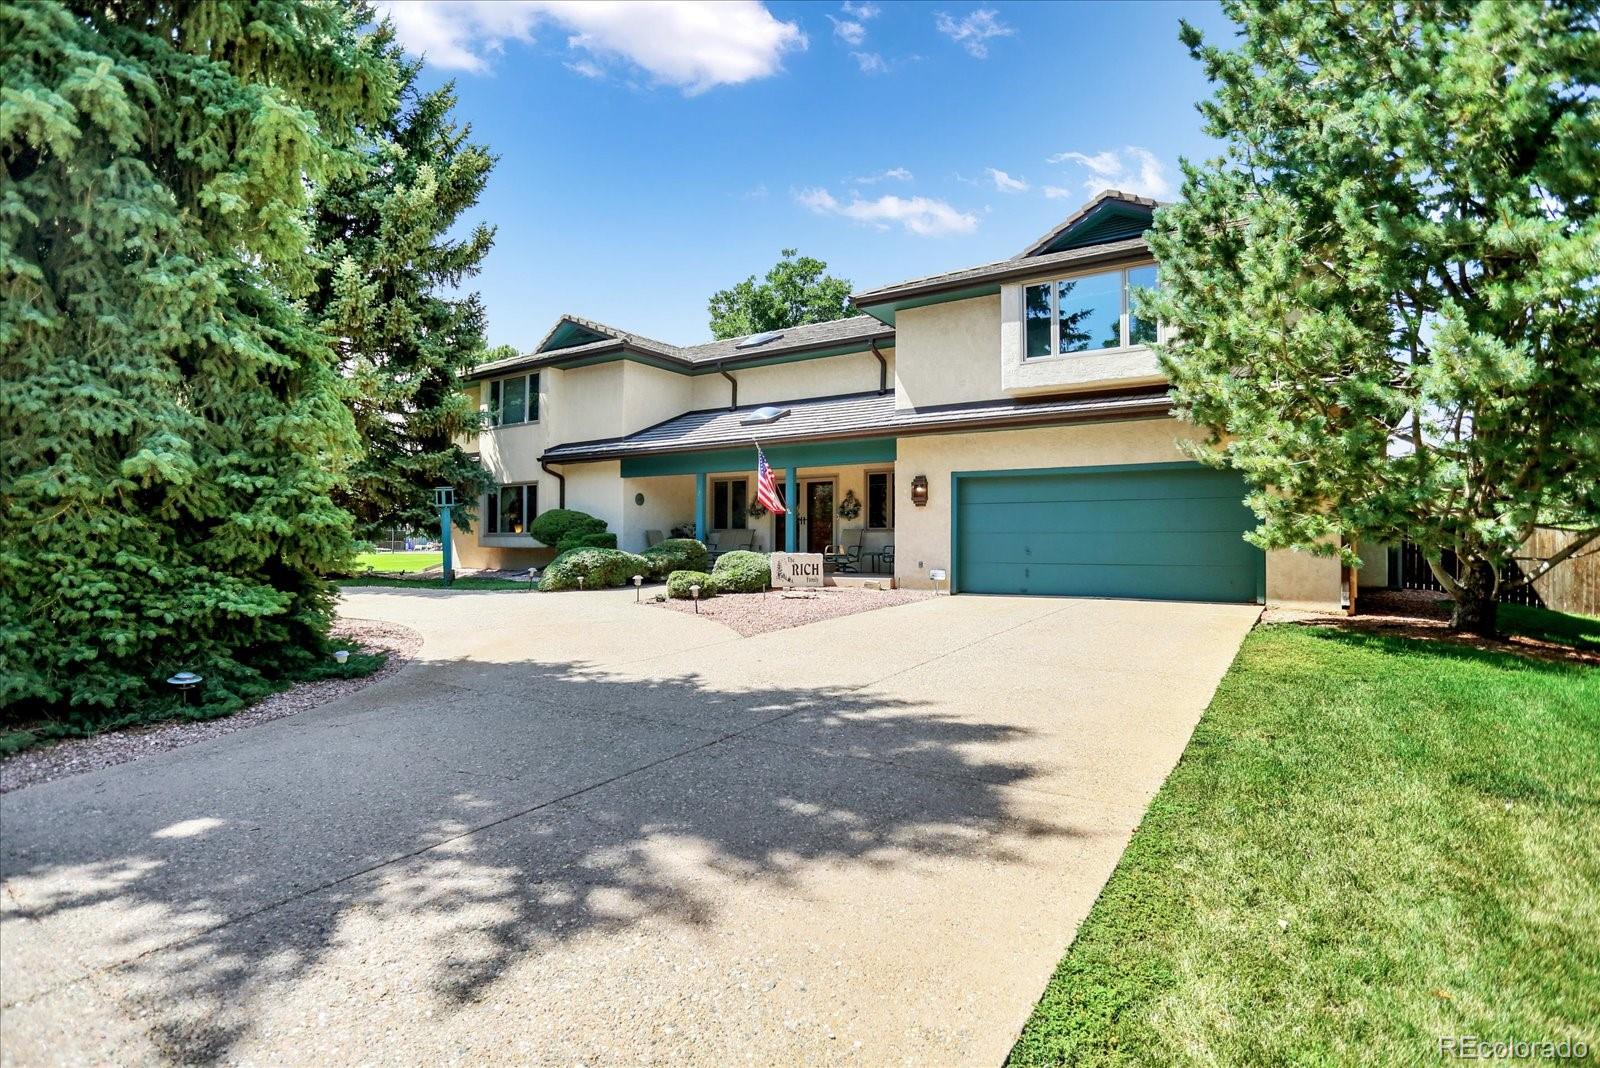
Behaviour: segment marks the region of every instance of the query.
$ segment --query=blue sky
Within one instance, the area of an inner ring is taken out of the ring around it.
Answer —
[[[1177,158],[1212,152],[1193,104],[1207,94],[1204,77],[1175,38],[1181,16],[1220,38],[1229,28],[1214,4],[1154,3],[758,3],[569,4],[554,0],[484,3],[401,0],[387,5],[408,48],[427,54],[426,83],[456,79],[462,117],[501,158],[476,214],[498,227],[497,243],[476,283],[489,311],[489,341],[530,349],[562,312],[573,312],[679,344],[708,339],[706,301],[711,292],[766,269],[786,246],[822,259],[858,289],[1008,257],[1105,185],[1168,197],[1177,189]]]

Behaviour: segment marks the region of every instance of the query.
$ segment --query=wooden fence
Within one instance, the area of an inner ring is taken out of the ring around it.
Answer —
[[[1532,585],[1509,590],[1502,588],[1501,602],[1541,606],[1558,611],[1600,615],[1600,552],[1599,542],[1559,565]],[[1397,575],[1391,575],[1392,584],[1403,589],[1443,590],[1431,571],[1420,549],[1411,543],[1403,543],[1397,555]],[[1573,534],[1540,528],[1525,546],[1525,555],[1545,559],[1559,551],[1572,540]],[[1515,563],[1506,565],[1501,577],[1503,584],[1520,580],[1524,573]],[[1454,574],[1459,568],[1454,553],[1445,551],[1442,564]]]

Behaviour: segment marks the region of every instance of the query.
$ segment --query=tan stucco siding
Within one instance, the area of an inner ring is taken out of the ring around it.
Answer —
[[[646,547],[645,536],[647,531],[656,530],[670,538],[672,526],[682,523],[693,524],[695,493],[693,475],[623,479],[622,525],[619,531],[619,547],[632,552],[640,552]],[[642,504],[637,501],[641,494],[644,499]]]
[[[592,435],[581,425],[575,428],[579,435],[565,440],[589,440],[593,438],[632,433],[676,416],[691,408],[693,379],[689,376],[633,362],[622,363],[624,368],[621,410],[614,425],[620,429]]]
[[[901,310],[896,317],[897,358],[894,369],[897,407],[905,408],[1001,399],[1006,396],[1001,387],[999,354],[1001,301],[998,295]]]
[[[1204,432],[1180,420],[1165,418],[1022,430],[904,437],[898,443],[895,481],[897,525],[895,535],[897,584],[910,588],[930,588],[929,569],[951,570],[951,478],[952,472],[1176,462],[1186,459],[1176,443],[1181,439],[1204,440]],[[1339,604],[1340,578],[1337,560],[1284,551],[1267,553],[1267,598],[1274,602],[1312,603],[1325,607]],[[917,474],[928,477],[930,502],[920,509],[911,503],[911,484]]]
[[[738,399],[740,407],[785,401],[878,390],[880,381],[880,363],[870,352],[729,370],[738,383]],[[714,372],[693,377],[693,409],[723,408],[730,403],[730,383],[721,375]],[[888,382],[893,385],[894,349],[882,349],[888,368]]]

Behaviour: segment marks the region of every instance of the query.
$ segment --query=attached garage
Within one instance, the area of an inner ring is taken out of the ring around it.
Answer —
[[[1242,502],[1246,490],[1239,475],[1185,462],[1085,468],[956,473],[953,478],[953,589],[958,592],[1249,602],[1262,601],[1265,591],[1265,555],[1240,537],[1256,520]]]

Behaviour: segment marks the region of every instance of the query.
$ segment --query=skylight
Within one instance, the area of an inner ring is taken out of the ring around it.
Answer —
[[[787,408],[782,408],[775,406],[763,406],[749,413],[740,420],[742,425],[764,424],[771,423],[789,414],[791,410]]]
[[[740,350],[757,347],[783,337],[782,331],[768,331],[748,337],[738,342],[735,347]]]

